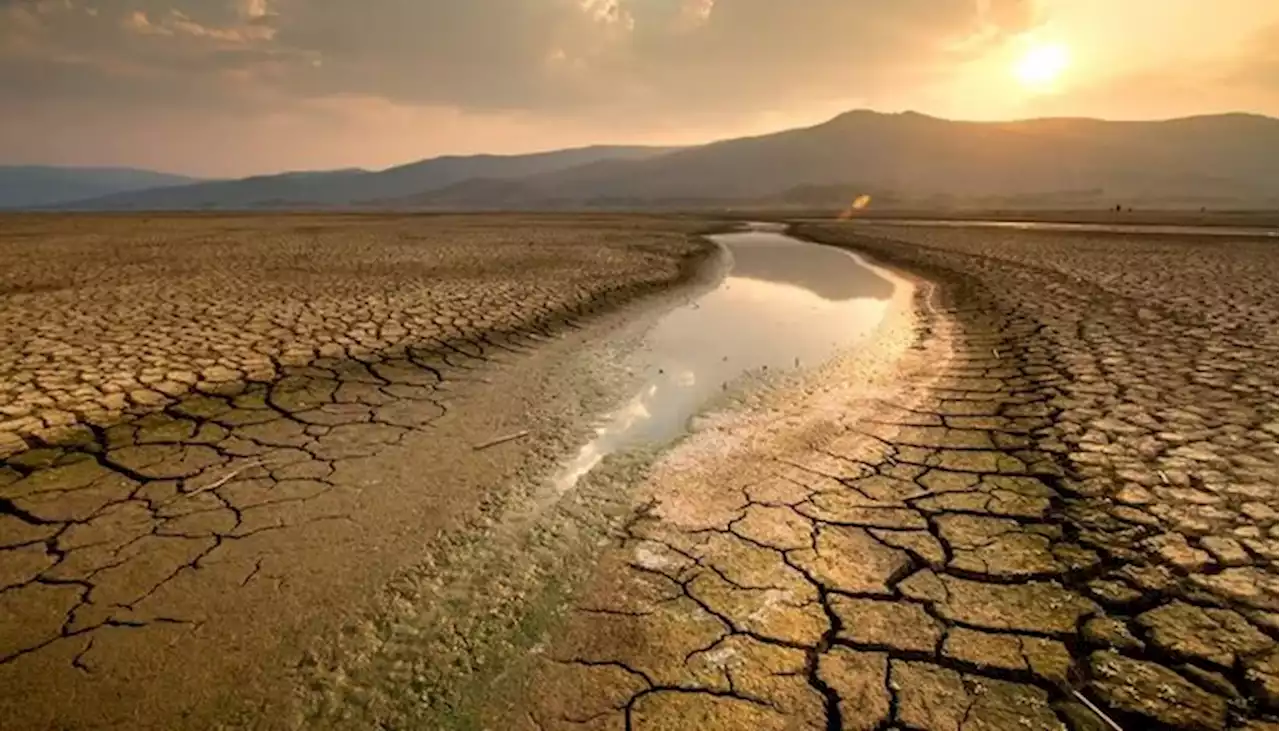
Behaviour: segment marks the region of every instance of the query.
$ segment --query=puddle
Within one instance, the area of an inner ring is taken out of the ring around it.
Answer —
[[[840,249],[804,242],[783,234],[781,225],[752,223],[746,231],[711,236],[731,260],[727,275],[714,289],[660,317],[646,335],[641,350],[630,365],[648,375],[643,387],[622,407],[608,416],[589,441],[554,479],[558,491],[569,490],[608,454],[635,447],[662,445],[684,433],[690,421],[706,404],[747,373],[784,371],[819,364],[854,345],[873,330],[884,317],[895,285],[857,256]]]
[[[1122,234],[1196,235],[1201,236],[1253,236],[1276,238],[1276,229],[1253,227],[1205,226],[1192,225],[1081,223],[986,220],[916,219],[885,219],[862,219],[858,224],[958,228],[996,228],[1035,231],[1088,232]]]

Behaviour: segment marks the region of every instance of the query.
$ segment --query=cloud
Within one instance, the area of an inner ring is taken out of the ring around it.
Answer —
[[[945,45],[986,28],[1016,24],[1024,12],[1019,0],[905,0],[890,4],[861,0],[807,0],[801,3],[754,0],[372,0],[359,3],[342,0],[97,0],[91,8],[79,0],[44,0],[12,4],[9,11],[39,22],[39,31],[20,30],[29,52],[15,53],[16,39],[0,45],[0,62],[20,55],[28,66],[56,60],[72,50],[85,61],[77,67],[109,85],[109,68],[138,64],[180,68],[187,84],[199,87],[230,70],[296,100],[347,94],[367,95],[407,104],[445,105],[474,110],[544,110],[557,113],[601,111],[623,114],[656,104],[727,113],[786,102],[813,92],[826,97],[852,94],[860,88],[893,82],[895,64],[907,74],[945,61]],[[227,55],[232,49],[255,50],[257,54]]]
[[[684,0],[680,5],[680,9],[672,27],[678,32],[695,30],[708,22],[714,9],[716,0]]]
[[[620,5],[619,0],[578,0],[581,10],[598,23],[608,26],[619,26],[631,31],[634,27],[634,17],[624,8]]]
[[[173,35],[172,29],[162,27],[152,24],[146,12],[142,11],[133,11],[121,20],[121,26],[126,30],[141,35]]]
[[[422,126],[395,132],[410,159],[421,149],[450,150],[467,126],[456,119],[485,120],[496,150],[516,138],[536,147],[533,134],[512,136],[511,129],[534,129],[550,144],[553,129],[576,129],[578,143],[710,137],[818,121],[820,116],[867,104],[893,109],[920,108],[935,90],[956,90],[963,66],[981,66],[1064,15],[1064,7],[1084,8],[1081,0],[597,0],[0,0],[0,97],[34,121],[72,114],[58,134],[102,137],[124,156],[137,128],[186,140],[193,161],[231,142],[248,150],[244,137],[215,137],[235,125],[276,135],[278,119],[291,118],[291,134],[269,149],[294,142],[300,160],[308,140],[345,164],[373,145],[352,131],[351,151],[333,152],[338,129],[355,130],[357,122],[312,122],[325,133],[300,133],[319,110],[357,104],[363,109],[398,109],[397,118],[420,120]],[[1181,46],[1150,62],[1164,87],[1099,89],[1047,102],[1081,101],[1066,113],[1126,114],[1143,94],[1175,96],[1193,105],[1207,84],[1243,91],[1221,98],[1248,108],[1275,86],[1275,27],[1251,40],[1256,49],[1205,62],[1207,68],[1178,81]],[[31,135],[53,137],[48,125],[12,120],[0,142],[0,159],[27,154]],[[970,107],[992,107],[989,77],[981,74],[963,89]],[[382,130],[376,113],[352,116],[370,130]],[[1088,29],[1096,11],[1077,10]],[[258,148],[241,165],[265,159]]]
[[[205,25],[195,21],[180,10],[171,9],[165,17],[157,23],[152,22],[147,13],[140,10],[133,11],[125,17],[121,24],[124,29],[140,35],[183,36],[207,39],[229,44],[245,44],[268,41],[274,38],[276,30],[269,25],[255,22],[225,26]],[[251,22],[266,17],[265,4],[258,2],[256,6],[240,10]]]
[[[976,7],[976,18],[973,30],[952,44],[951,49],[961,58],[974,58],[979,57],[999,45],[1042,24],[1047,16],[1045,9],[1034,0],[978,0]]]
[[[266,0],[242,0],[237,4],[237,9],[241,17],[251,20],[261,19],[267,17],[270,13]]]
[[[1038,25],[1046,19],[1046,10],[1034,0],[979,0],[978,5],[978,12],[981,22],[1006,32],[1027,30]]]
[[[396,118],[422,120],[412,134],[400,126],[394,133],[407,158],[465,147],[458,115],[492,134],[491,149],[619,141],[684,142],[813,122],[931,74],[947,74],[947,44],[974,32],[984,21],[975,0],[808,0],[792,3],[769,0],[157,0],[0,0],[0,96],[25,110],[0,143],[0,159],[31,158],[34,135],[44,151],[106,149],[128,160],[151,159],[162,148],[194,170],[236,165],[258,170],[292,159],[297,167],[323,149],[324,160],[386,159],[356,130],[349,150],[335,150],[336,131],[363,125],[374,138],[391,136],[381,116],[362,113],[341,122],[324,121],[319,110],[346,106],[397,109]],[[251,144],[250,129],[273,140],[270,157]],[[182,144],[142,143],[136,130],[146,130],[150,139],[181,140]],[[289,136],[276,139],[283,118],[292,119]],[[210,152],[234,146],[236,161]],[[229,138],[218,137],[228,127],[247,131]],[[574,130],[572,139],[553,131]]]

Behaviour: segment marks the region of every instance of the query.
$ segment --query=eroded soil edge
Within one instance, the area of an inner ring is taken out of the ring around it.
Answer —
[[[355,611],[407,556],[419,555],[437,536],[486,516],[499,488],[522,470],[553,463],[563,434],[581,414],[547,413],[526,443],[474,456],[473,445],[516,426],[555,390],[554,369],[587,336],[577,332],[609,311],[698,276],[710,250],[691,240],[685,247],[652,252],[682,262],[596,288],[574,289],[563,308],[524,303],[518,328],[484,329],[485,315],[460,310],[448,319],[464,318],[460,333],[347,357],[315,357],[304,364],[271,363],[278,377],[261,383],[234,379],[200,384],[202,392],[182,395],[148,413],[106,426],[84,424],[57,430],[57,438],[9,456],[0,468],[0,667],[0,717],[16,727],[207,727],[218,719],[259,728],[287,724],[281,712],[291,701],[278,685],[283,665],[308,636],[337,625],[345,612]]]
[[[1112,276],[1114,263],[1089,259],[1079,241],[1047,238],[1000,247],[982,239],[913,240],[892,230],[874,239],[836,225],[801,229],[815,239],[846,245],[925,276],[938,286],[920,305],[916,345],[888,379],[870,379],[856,392],[823,394],[800,411],[718,434],[697,436],[649,476],[647,506],[624,524],[562,624],[550,634],[538,666],[515,697],[492,705],[492,724],[541,729],[584,728],[1107,729],[1082,696],[1125,728],[1274,728],[1277,699],[1276,587],[1277,535],[1274,307],[1238,308],[1238,296],[1273,297],[1274,245],[1203,250],[1188,242],[1110,242],[1136,272],[1152,246],[1185,247],[1168,276],[1185,280],[1235,274],[1233,292],[1206,284],[1188,292]]]

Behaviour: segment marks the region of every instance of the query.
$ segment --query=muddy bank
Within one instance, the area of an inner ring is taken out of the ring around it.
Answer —
[[[579,592],[562,608],[560,623],[543,637],[536,661],[484,710],[487,724],[532,728],[569,728],[588,718],[605,727],[740,728],[825,728],[823,683],[815,674],[818,646],[828,644],[818,590],[790,567],[770,562],[768,546],[800,549],[813,543],[803,515],[790,513],[804,487],[776,478],[780,471],[803,473],[789,463],[839,436],[846,422],[882,410],[877,400],[893,392],[919,338],[911,282],[889,271],[874,270],[893,286],[884,314],[871,332],[827,362],[760,385],[758,390],[704,417],[694,433],[653,463],[635,488],[637,510],[617,526]],[[850,571],[866,573],[877,569],[858,565],[867,557],[849,554]]]
[[[714,423],[658,462],[647,475],[642,508],[624,522],[555,630],[548,632],[522,694],[492,702],[491,725],[535,729],[628,728],[889,728],[950,729],[1273,728],[1276,716],[1276,465],[1274,243],[1158,238],[1013,236],[884,228],[874,238],[839,224],[800,229],[805,236],[851,248],[929,277],[900,359],[843,394],[826,390],[844,382],[832,376],[790,393],[795,412],[761,410],[759,419]]]
[[[678,306],[636,318],[608,340],[609,356],[581,370],[624,374],[620,405],[607,411],[591,439],[559,469],[519,493],[529,496],[484,532],[451,545],[394,582],[381,611],[352,626],[348,641],[329,649],[302,673],[307,699],[305,726],[359,728],[378,723],[411,728],[479,728],[492,721],[493,699],[513,700],[530,676],[528,660],[539,652],[547,634],[564,621],[570,598],[593,573],[625,525],[649,497],[643,487],[650,462],[666,452],[668,442],[694,428],[693,440],[720,417],[790,391],[829,359],[856,350],[873,359],[889,357],[872,340],[911,298],[900,280],[888,280],[841,252],[800,243],[773,232],[762,231],[716,237],[726,252],[725,278]]]

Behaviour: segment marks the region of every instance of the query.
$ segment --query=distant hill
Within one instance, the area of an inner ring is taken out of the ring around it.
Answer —
[[[1275,207],[1277,195],[1278,120],[1270,117],[1236,114],[1147,122],[1117,122],[1088,119],[1044,119],[1010,122],[956,122],[913,113],[890,114],[856,110],[816,126],[755,137],[726,140],[642,160],[602,162],[524,178],[519,189],[504,185],[501,198],[507,206],[610,206],[625,207],[733,204],[778,205],[844,205],[861,192],[872,194],[873,201],[943,205],[1085,205],[1145,202],[1160,205],[1231,205]],[[494,201],[482,185],[469,200],[456,189],[419,195],[398,202],[407,206],[484,207]]]
[[[376,172],[357,170],[282,174],[112,194],[75,202],[66,207],[93,209],[194,209],[343,207],[454,210],[567,208],[840,207],[862,194],[869,194],[874,207],[967,208],[1092,208],[1116,205],[1156,207],[1275,208],[1277,204],[1280,121],[1260,115],[1230,114],[1157,121],[1121,122],[1079,118],[1057,118],[1004,122],[951,121],[911,112],[892,114],[854,110],[815,126],[685,148],[591,147],[525,155],[440,157]]]
[[[132,168],[31,166],[0,166],[0,208],[25,208],[51,205],[93,197],[157,187],[179,185],[195,182],[194,178]]]
[[[482,155],[437,157],[379,171],[353,169],[310,172],[293,172],[108,195],[75,201],[68,208],[100,210],[232,209],[272,207],[340,207],[358,203],[402,198],[440,189],[470,179],[507,179],[547,173],[607,159],[640,159],[667,152],[674,148],[627,146],[594,146],[521,155]]]

